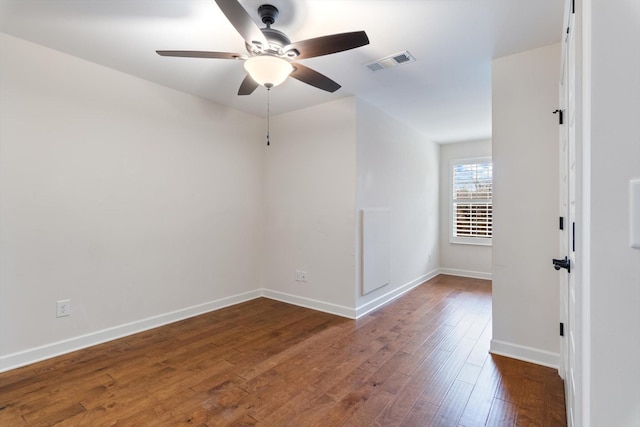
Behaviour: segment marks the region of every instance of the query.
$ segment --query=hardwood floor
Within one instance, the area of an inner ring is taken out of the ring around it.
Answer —
[[[103,426],[253,425],[270,426],[566,426],[563,385],[555,370],[488,354],[491,331],[491,294],[489,281],[439,276],[389,304],[355,321],[263,298],[0,374],[0,426]]]

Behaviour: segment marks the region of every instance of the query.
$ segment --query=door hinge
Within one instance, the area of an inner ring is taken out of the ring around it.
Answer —
[[[559,114],[559,124],[562,125],[563,123],[563,110],[559,109],[556,110],[552,113],[555,114]]]
[[[560,230],[564,230],[564,217],[559,217],[559,228]]]
[[[572,0],[572,14],[575,14],[575,0]]]
[[[564,323],[561,322],[559,325],[560,325],[559,332],[560,332],[560,336],[564,336]]]

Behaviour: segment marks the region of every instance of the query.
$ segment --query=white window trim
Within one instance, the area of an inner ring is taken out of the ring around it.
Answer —
[[[455,165],[482,163],[492,162],[492,157],[488,156],[489,157],[466,158],[462,159],[452,159],[449,166],[449,210],[449,242],[453,244],[459,244],[483,246],[492,246],[492,238],[462,237],[454,236],[453,205],[453,171]]]

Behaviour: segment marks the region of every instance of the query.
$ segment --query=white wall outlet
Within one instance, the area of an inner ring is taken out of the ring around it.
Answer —
[[[307,282],[307,272],[305,271],[301,271],[300,274],[301,272],[300,277],[301,275],[300,281],[303,282]]]
[[[300,270],[296,270],[296,281],[300,282],[301,280],[302,282],[302,272]]]
[[[71,315],[70,310],[70,299],[66,299],[64,300],[58,300],[56,303],[57,310],[56,313],[56,317],[63,317]]]

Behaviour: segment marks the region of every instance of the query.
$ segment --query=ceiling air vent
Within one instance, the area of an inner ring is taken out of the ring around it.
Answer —
[[[380,59],[364,65],[369,69],[374,72],[404,64],[412,62],[415,62],[415,58],[407,51],[403,51]]]

